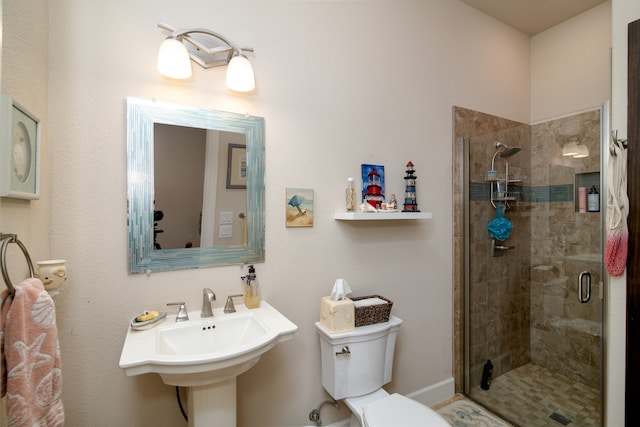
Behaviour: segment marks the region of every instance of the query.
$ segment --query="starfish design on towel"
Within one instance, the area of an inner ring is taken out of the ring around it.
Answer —
[[[46,333],[41,333],[34,341],[31,345],[27,345],[22,341],[16,341],[13,346],[22,360],[11,369],[8,374],[9,377],[18,377],[26,374],[26,380],[29,381],[33,369],[37,366],[49,363],[52,361],[52,356],[41,352],[40,349],[46,337]]]

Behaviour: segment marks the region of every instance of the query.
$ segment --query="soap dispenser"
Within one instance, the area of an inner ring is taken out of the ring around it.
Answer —
[[[249,271],[246,276],[241,277],[245,283],[244,287],[245,306],[250,309],[259,308],[260,304],[260,298],[258,292],[258,286],[259,284],[256,275],[254,266],[252,265],[248,266]]]
[[[590,212],[599,212],[600,210],[600,205],[599,194],[595,186],[596,185],[593,185],[590,190],[587,197],[587,211]]]

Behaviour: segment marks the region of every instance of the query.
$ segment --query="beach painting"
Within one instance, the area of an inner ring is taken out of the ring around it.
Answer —
[[[286,214],[286,227],[313,227],[313,208],[314,202],[312,189],[288,188],[286,190],[285,208]]]

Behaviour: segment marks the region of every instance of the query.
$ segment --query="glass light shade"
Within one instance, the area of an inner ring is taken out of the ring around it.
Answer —
[[[581,158],[588,157],[589,155],[589,150],[587,146],[582,144],[578,145],[577,146],[577,153],[572,157],[576,158]]]
[[[163,75],[170,78],[179,79],[188,79],[192,74],[191,61],[187,50],[183,43],[176,39],[168,38],[161,44],[158,55],[157,62],[158,71]]]
[[[229,61],[226,77],[226,84],[229,89],[239,92],[249,92],[255,89],[255,78],[252,66],[248,59],[242,55],[236,55]]]
[[[564,145],[562,151],[562,155],[565,156],[574,156],[579,153],[578,152],[578,146],[576,142],[572,141]]]

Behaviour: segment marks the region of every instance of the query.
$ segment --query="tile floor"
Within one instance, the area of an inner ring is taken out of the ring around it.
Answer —
[[[452,427],[514,427],[493,414],[478,404],[461,395],[457,395],[452,398],[431,408],[437,411]]]
[[[534,364],[529,363],[496,378],[491,382],[490,389],[486,391],[476,387],[471,390],[471,398],[511,423],[524,427],[559,427],[565,425],[572,427],[595,427],[600,426],[600,395],[598,390],[567,378]],[[553,414],[557,414],[556,420],[549,417]],[[564,424],[567,420],[571,420],[569,424]]]

